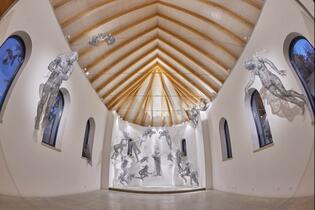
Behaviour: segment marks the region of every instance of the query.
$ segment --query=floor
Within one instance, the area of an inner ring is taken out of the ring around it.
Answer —
[[[0,196],[0,210],[85,210],[195,210],[193,209],[200,210],[314,210],[314,197],[291,199],[273,199],[244,196],[214,191],[209,191],[175,194],[135,194],[122,192],[106,191],[98,191],[89,193],[58,197],[48,198],[21,198],[5,196]]]

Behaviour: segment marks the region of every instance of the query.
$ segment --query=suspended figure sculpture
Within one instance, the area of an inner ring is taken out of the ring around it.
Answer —
[[[124,149],[124,146],[125,148],[128,144],[127,145],[127,140],[125,139],[121,139],[120,143],[114,145],[113,148],[114,151],[111,157],[111,159],[116,160],[119,155],[121,155],[122,159],[123,158],[123,154],[122,153]]]
[[[154,133],[155,135],[156,131],[152,130],[154,129],[149,128],[147,129],[146,129],[142,135],[143,136],[139,138],[141,138],[140,141],[140,146],[148,139],[146,138],[151,138]]]
[[[255,76],[258,76],[263,86],[267,90],[272,94],[277,97],[288,102],[290,102],[300,107],[304,111],[306,100],[305,96],[293,90],[286,90],[279,77],[270,71],[267,66],[268,66],[277,73],[282,76],[285,76],[285,70],[279,70],[272,61],[262,57],[257,56],[253,56],[252,58],[245,60],[244,65],[246,69],[250,71],[250,80],[247,85],[245,89],[245,93],[248,94],[249,88],[253,84],[255,80]]]
[[[124,157],[122,162],[121,167],[122,172],[119,174],[118,179],[122,185],[128,185],[130,181],[134,178],[134,175],[130,175],[128,171],[128,168],[127,168],[129,161],[125,158],[127,157]]]
[[[170,150],[172,150],[172,142],[170,134],[168,129],[164,128],[160,131],[159,132],[159,139],[163,138],[161,137],[165,137],[165,138]]]
[[[115,43],[116,39],[109,33],[100,33],[96,35],[93,35],[89,41],[89,44],[92,46],[97,46],[97,44],[103,41],[106,41],[107,45],[111,45]]]
[[[127,152],[130,157],[134,156],[132,155],[134,154],[137,161],[138,163],[139,161],[139,156],[138,156],[141,152],[141,151],[138,146],[138,144],[137,146],[138,142],[142,139],[135,140],[130,137],[128,133],[124,131],[123,134],[125,139],[127,140],[128,144],[128,152]]]
[[[161,161],[161,155],[159,149],[155,149],[155,151],[153,155],[152,156],[153,160],[154,158],[155,168],[155,176],[162,176]]]
[[[200,110],[194,107],[193,107],[190,112],[191,117],[191,121],[194,128],[196,128],[198,125],[200,117]]]
[[[41,85],[42,89],[39,103],[38,103],[36,119],[35,120],[35,129],[38,130],[43,113],[44,106],[46,105],[46,108],[43,121],[42,122],[42,128],[45,128],[48,122],[49,115],[51,110],[54,105],[59,92],[59,89],[63,81],[68,80],[71,75],[73,71],[73,66],[74,62],[78,60],[78,52],[72,52],[68,55],[64,54],[58,55],[56,59],[55,59],[49,64],[48,69],[51,73],[46,83]]]
[[[137,173],[139,173],[139,177],[134,177],[142,180],[147,177],[148,177],[150,173],[149,172],[149,167],[150,166],[146,165]]]

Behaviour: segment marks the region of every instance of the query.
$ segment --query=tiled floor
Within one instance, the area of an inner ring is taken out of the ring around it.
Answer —
[[[21,198],[5,196],[0,196],[0,210],[314,210],[314,197],[292,199],[273,199],[244,196],[214,191],[173,194],[163,194],[159,195],[153,194],[136,194],[120,192],[106,191],[98,191],[89,193],[67,196],[48,198]]]

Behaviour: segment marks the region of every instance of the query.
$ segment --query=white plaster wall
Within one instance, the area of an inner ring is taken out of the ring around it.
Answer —
[[[47,80],[47,67],[50,61],[54,59],[58,54],[70,51],[67,43],[57,22],[52,9],[48,0],[21,0],[0,20],[0,44],[13,33],[20,30],[28,33],[32,41],[32,54],[23,69],[10,94],[0,125],[0,194],[31,196],[47,196],[76,193],[100,189],[101,155],[105,126],[105,122],[107,111],[92,88],[77,63],[70,79],[62,84],[70,94],[70,104],[66,104],[67,113],[62,114],[67,120],[61,124],[62,128],[57,141],[61,141],[60,147],[61,152],[49,148],[41,144],[41,139],[36,141],[33,134],[34,120],[39,99],[39,85]],[[86,122],[91,117],[95,118],[96,128],[94,139],[92,161],[92,166],[88,164],[86,160],[81,158],[84,134]]]
[[[189,162],[190,162],[193,170],[198,170],[199,178],[199,187],[205,187],[205,170],[203,145],[203,141],[201,124],[201,122],[195,130],[190,123],[185,123],[185,124],[167,128],[169,129],[170,135],[172,139],[173,148],[181,149],[181,141],[184,137],[186,139],[187,147],[187,158],[184,158]],[[125,131],[129,133],[130,137],[135,138],[140,137],[147,128],[140,126],[120,120],[116,113],[114,115],[113,128],[112,139],[112,143],[111,147],[115,144],[119,143],[122,136],[122,131]],[[167,170],[168,161],[166,165],[164,161],[164,165],[163,165],[166,176],[161,177],[161,179],[157,178],[156,180],[152,179],[153,180],[147,182],[143,182],[144,187],[159,186],[166,186],[170,187],[175,186],[181,186],[183,182],[179,182],[177,179],[171,180],[164,180],[163,177],[168,177]],[[109,187],[114,187],[113,182],[115,178],[115,172],[114,165],[110,163],[109,182]],[[164,158],[169,153],[168,148],[166,142],[162,141],[158,141],[161,148],[161,154]],[[158,134],[154,134],[152,138],[151,138],[146,141],[151,141],[158,138]],[[143,152],[150,154],[147,150]],[[157,131],[161,128],[155,128]],[[151,167],[150,172],[153,171]]]
[[[312,115],[307,109],[304,116],[299,115],[291,122],[285,118],[281,118],[272,114],[269,105],[265,104],[274,142],[274,146],[255,152],[253,141],[257,141],[256,133],[252,126],[254,123],[249,106],[246,106],[244,88],[249,79],[249,74],[242,66],[242,62],[256,52],[274,62],[278,68],[287,70],[287,76],[281,80],[286,88],[304,92],[284,54],[284,42],[289,33],[296,32],[306,37],[314,44],[314,21],[309,19],[294,0],[266,0],[261,16],[251,38],[237,64],[230,75],[213,104],[209,114],[210,133],[213,168],[213,188],[219,190],[252,195],[272,197],[284,197],[314,195],[314,125],[312,125]],[[222,161],[219,128],[219,122],[222,117],[226,118],[229,124],[233,156],[232,160]],[[261,84],[257,77],[253,86],[260,90]]]

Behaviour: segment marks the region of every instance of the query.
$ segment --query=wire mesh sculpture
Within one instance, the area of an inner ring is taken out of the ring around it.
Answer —
[[[105,41],[108,44],[106,45],[111,45],[115,43],[116,39],[109,33],[100,33],[96,35],[94,35],[92,36],[89,41],[89,44],[94,47],[98,45],[101,42]]]
[[[168,145],[170,150],[172,150],[172,142],[170,134],[168,129],[167,128],[163,128],[163,129],[159,131],[159,139],[162,139],[160,138],[165,137],[167,144]]]
[[[290,102],[300,107],[304,113],[304,108],[306,103],[306,99],[304,95],[297,92],[293,90],[287,90],[284,86],[280,78],[269,70],[267,66],[268,66],[277,73],[281,76],[286,76],[285,70],[279,70],[271,60],[258,56],[254,56],[244,61],[245,68],[250,71],[250,79],[245,89],[245,92],[248,96],[249,89],[254,82],[256,76],[258,76],[264,88],[266,88],[270,93],[279,98],[285,101]]]
[[[156,148],[153,155],[152,156],[153,160],[154,158],[155,170],[155,176],[162,176],[161,161],[161,157],[160,150],[157,148]]]
[[[60,87],[63,81],[65,81],[69,79],[73,71],[73,66],[74,62],[78,60],[78,52],[72,52],[68,54],[63,54],[59,55],[49,64],[48,69],[51,72],[49,77],[45,84],[41,84],[42,89],[41,93],[40,100],[37,107],[37,114],[35,120],[35,129],[38,130],[40,126],[40,123],[43,113],[44,106],[46,105],[46,109],[44,115],[42,123],[42,128],[45,128],[48,122],[49,115],[58,95]]]

